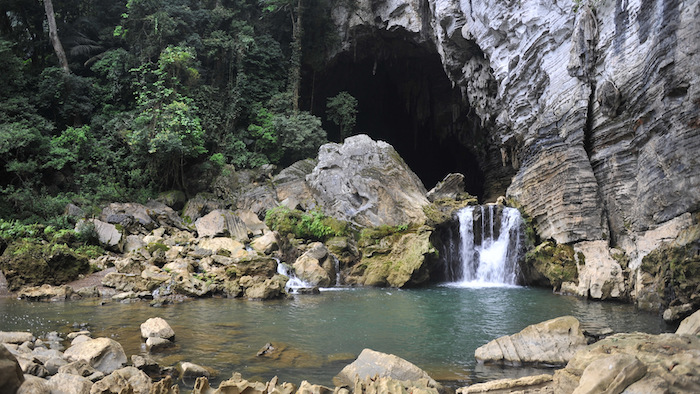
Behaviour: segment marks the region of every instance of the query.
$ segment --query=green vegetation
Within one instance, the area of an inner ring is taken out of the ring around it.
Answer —
[[[342,91],[335,96],[327,99],[327,115],[330,121],[340,127],[340,138],[342,140],[350,136],[356,123],[357,107],[358,103],[356,99],[346,91]]]
[[[348,223],[324,215],[321,211],[317,209],[307,213],[294,209],[290,209],[284,206],[280,206],[267,211],[265,219],[267,226],[283,235],[292,234],[295,238],[299,238],[320,241],[324,241],[329,238],[348,234],[349,229]]]
[[[60,216],[68,202],[86,208],[110,201],[143,201],[165,190],[178,190],[190,196],[196,193],[202,178],[212,177],[229,163],[238,168],[252,168],[268,163],[284,166],[316,154],[318,147],[327,140],[319,118],[300,107],[299,93],[304,69],[317,70],[337,42],[331,17],[333,1],[247,0],[131,0],[120,2],[53,0],[53,14],[48,17],[41,1],[18,0],[4,4],[0,17],[0,147],[0,218],[28,225],[35,223],[54,226],[56,230],[70,229],[76,224]],[[45,26],[54,19],[63,53],[51,45]]]
[[[673,301],[683,303],[696,302],[700,288],[700,237],[700,226],[694,226],[692,239],[684,245],[667,245],[654,250],[642,259],[641,271],[651,274],[655,279],[657,293],[666,307]]]
[[[561,244],[557,244],[552,241],[545,241],[527,253],[525,257],[525,263],[527,267],[531,267],[542,277],[546,279],[545,283],[536,283],[542,285],[550,285],[557,291],[563,282],[578,282],[578,271],[576,259],[573,247],[569,245]],[[539,275],[529,275],[535,277]],[[582,258],[582,255],[577,257]]]

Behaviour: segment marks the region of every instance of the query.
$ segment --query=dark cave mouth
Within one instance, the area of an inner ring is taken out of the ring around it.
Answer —
[[[340,53],[320,71],[312,72],[307,70],[303,77],[301,105],[322,118],[324,127],[328,132],[329,140],[340,141],[339,128],[326,118],[326,99],[346,90],[358,100],[358,115],[353,134],[364,133],[376,140],[382,140],[391,144],[420,179],[428,191],[451,172],[464,173],[466,191],[481,198],[484,192],[484,176],[476,153],[475,142],[485,137],[479,120],[462,97],[460,90],[448,79],[436,50],[427,44],[417,44],[403,32],[384,32],[357,38],[351,51]]]

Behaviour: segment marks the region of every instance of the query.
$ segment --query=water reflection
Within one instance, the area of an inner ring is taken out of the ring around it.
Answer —
[[[159,316],[167,320],[176,332],[177,349],[155,357],[164,367],[185,360],[213,368],[219,372],[215,381],[226,379],[235,371],[247,378],[269,379],[276,375],[282,380],[297,384],[303,379],[330,386],[332,377],[366,347],[400,356],[418,365],[441,381],[472,382],[519,373],[509,368],[486,368],[475,365],[473,355],[476,348],[499,336],[518,332],[528,325],[559,316],[571,314],[579,318],[584,325],[608,326],[618,332],[635,330],[657,333],[669,330],[658,316],[638,312],[630,305],[590,302],[571,297],[556,296],[545,290],[522,288],[487,288],[481,289],[437,287],[417,290],[356,289],[323,292],[319,295],[299,295],[292,299],[266,302],[223,299],[204,299],[153,309],[145,303],[100,305],[96,300],[64,303],[32,303],[0,298],[0,330],[28,330],[40,336],[54,330],[65,333],[85,325],[97,336],[108,336],[122,343],[128,355],[145,352],[138,327],[149,317]],[[256,356],[258,350],[270,341],[288,347],[287,356],[274,360]]]

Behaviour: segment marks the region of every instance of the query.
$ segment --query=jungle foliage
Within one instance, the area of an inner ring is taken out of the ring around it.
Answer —
[[[73,226],[61,214],[69,201],[85,207],[107,201],[141,201],[159,191],[177,189],[191,195],[199,191],[187,180],[212,175],[227,163],[240,168],[251,168],[269,163],[284,166],[313,155],[326,138],[320,118],[298,107],[300,68],[319,67],[326,53],[335,45],[330,18],[331,0],[127,0],[111,2],[92,0],[53,0],[53,14],[69,67],[61,67],[55,47],[51,43],[44,4],[35,0],[0,1],[0,118],[0,218],[25,223],[41,223],[61,227]]]

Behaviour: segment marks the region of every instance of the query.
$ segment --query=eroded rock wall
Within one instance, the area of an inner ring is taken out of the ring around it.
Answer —
[[[344,42],[340,50],[350,50],[355,36],[372,30],[401,31],[418,45],[428,45],[440,54],[447,76],[457,85],[489,135],[485,168],[487,185],[496,180],[497,169],[487,167],[495,162],[515,173],[507,190],[508,196],[516,199],[531,218],[540,238],[570,244],[597,241],[623,250],[631,259],[630,270],[636,270],[644,254],[679,234],[674,224],[683,214],[700,210],[700,66],[700,3],[692,0],[609,0],[540,2],[533,0],[359,1],[345,8],[338,8],[334,15]],[[634,275],[615,291],[621,298],[635,293]],[[612,259],[605,259],[607,271],[618,272],[627,268]],[[660,228],[665,230],[649,244],[648,234]]]

